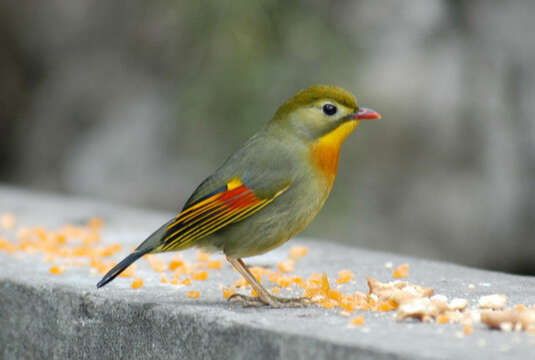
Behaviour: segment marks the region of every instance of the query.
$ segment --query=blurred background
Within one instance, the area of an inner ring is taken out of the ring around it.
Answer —
[[[356,246],[433,258],[523,274],[535,274],[535,43],[535,2],[531,1],[291,1],[179,1],[3,0],[0,4],[0,182],[33,189],[72,194],[141,207],[173,211],[181,207],[196,185],[270,118],[279,104],[298,90],[315,83],[337,84],[356,93],[361,105],[372,107],[383,115],[383,120],[361,125],[344,146],[336,185],[326,206],[305,235]]]

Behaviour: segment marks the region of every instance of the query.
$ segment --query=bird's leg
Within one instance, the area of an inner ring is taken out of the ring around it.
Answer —
[[[306,298],[280,298],[271,294],[261,285],[250,271],[242,259],[232,259],[227,257],[227,259],[232,265],[245,279],[252,287],[257,292],[258,296],[247,296],[240,294],[233,294],[229,299],[229,301],[234,300],[240,301],[245,306],[265,306],[267,305],[275,308],[288,307],[300,307],[307,306],[311,304],[310,300]]]
[[[267,290],[260,284],[246,266],[241,259],[231,259],[227,257],[227,259],[232,265],[244,278],[253,288],[257,292],[258,296],[247,296],[239,294],[233,294],[228,300],[238,299],[242,302],[244,306],[260,306],[269,305],[274,307],[278,307]]]

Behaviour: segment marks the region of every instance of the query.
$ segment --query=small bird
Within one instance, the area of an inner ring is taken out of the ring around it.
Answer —
[[[236,294],[230,298],[241,302],[246,306],[294,307],[308,305],[310,300],[302,298],[279,298],[269,293],[251,273],[242,258],[262,254],[281,245],[307,227],[322,208],[334,183],[342,143],[362,120],[382,118],[376,111],[358,106],[354,95],[340,87],[325,85],[314,85],[300,91],[280,106],[269,123],[233,154],[210,176],[199,185],[187,201],[180,213],[156,230],[129,255],[107,273],[97,285],[98,289],[111,281],[135,261],[146,254],[181,250],[193,247],[200,247],[207,251],[221,251],[230,263],[248,282],[259,296],[253,297]]]

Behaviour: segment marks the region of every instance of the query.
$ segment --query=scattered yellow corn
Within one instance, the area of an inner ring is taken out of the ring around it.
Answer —
[[[194,298],[195,299],[200,297],[200,292],[196,290],[191,290],[186,293],[186,296],[190,298]]]

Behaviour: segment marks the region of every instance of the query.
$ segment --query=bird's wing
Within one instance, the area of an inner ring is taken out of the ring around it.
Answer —
[[[230,224],[240,221],[252,215],[270,203],[288,189],[289,184],[282,185],[275,191],[268,195],[257,195],[254,190],[243,183],[240,177],[234,177],[224,183],[224,185],[194,201],[189,200],[183,210],[171,221],[167,225],[165,233],[157,250],[162,251],[172,251],[187,248],[195,241],[211,234]]]

